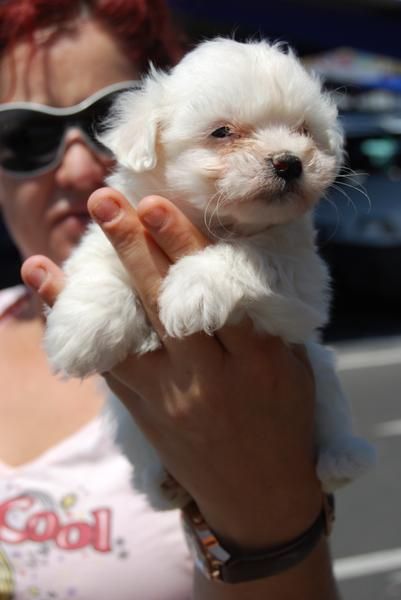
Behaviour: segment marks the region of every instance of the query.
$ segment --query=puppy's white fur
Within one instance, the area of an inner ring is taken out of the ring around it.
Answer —
[[[209,333],[248,314],[258,330],[279,336],[289,343],[305,343],[316,377],[317,405],[316,417],[317,471],[327,491],[358,476],[373,462],[374,452],[365,441],[353,436],[349,406],[338,381],[330,352],[315,341],[315,331],[327,321],[329,298],[329,277],[325,266],[316,253],[311,211],[333,181],[342,161],[343,139],[337,119],[337,110],[329,95],[322,93],[320,82],[306,72],[292,52],[284,53],[280,46],[262,42],[242,44],[225,38],[206,42],[187,55],[170,73],[151,72],[140,91],[127,92],[119,99],[103,142],[113,150],[119,165],[109,183],[124,193],[134,205],[145,195],[157,193],[172,199],[215,243],[204,250],[176,262],[165,278],[159,300],[161,319],[169,336],[182,337],[201,330]],[[129,278],[109,242],[98,227],[93,224],[65,266],[66,286],[48,316],[45,344],[54,369],[78,377],[108,370],[130,353],[143,353],[159,348],[160,341],[148,322],[138,298],[132,293]],[[146,490],[153,505],[165,508],[184,501],[183,497],[164,500],[158,475],[149,485],[147,473],[160,467],[153,451],[139,434],[136,468],[137,484]],[[302,164],[302,174],[289,183],[277,175],[272,160],[286,153],[297,156]],[[224,127],[225,137],[216,137],[215,131]]]

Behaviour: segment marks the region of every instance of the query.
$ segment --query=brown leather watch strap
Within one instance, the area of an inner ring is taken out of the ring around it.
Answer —
[[[222,546],[214,534],[207,526],[195,503],[191,503],[184,511],[184,524],[190,528],[192,541],[196,546],[196,556],[198,565],[211,579],[218,580],[228,583],[239,583],[275,575],[296,565],[308,556],[317,544],[322,535],[330,533],[334,517],[334,497],[330,495],[324,497],[322,510],[316,520],[308,529],[295,539],[285,544],[251,554],[247,552],[241,553],[237,549],[231,553],[229,548]]]

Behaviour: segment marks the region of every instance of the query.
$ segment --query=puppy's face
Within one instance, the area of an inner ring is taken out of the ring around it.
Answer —
[[[107,134],[106,141],[123,165],[153,186],[153,192],[163,193],[180,204],[196,210],[210,228],[227,227],[255,231],[261,230],[272,224],[283,223],[298,217],[314,205],[333,181],[342,158],[342,136],[337,123],[337,111],[329,97],[322,94],[319,82],[311,77],[292,54],[286,54],[264,42],[243,44],[229,40],[217,40],[203,44],[185,58],[169,75],[155,74],[145,82],[145,91],[124,101],[120,109],[123,124]],[[145,128],[137,123],[140,111],[146,124]]]

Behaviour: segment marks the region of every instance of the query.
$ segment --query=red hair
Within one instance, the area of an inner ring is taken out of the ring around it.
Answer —
[[[175,63],[181,57],[183,50],[171,23],[168,9],[164,0],[1,0],[0,5],[0,54],[22,38],[30,38],[36,30],[50,26],[60,27],[82,14],[87,14],[108,30],[130,60],[141,70],[145,70],[150,59],[157,67],[165,67]]]

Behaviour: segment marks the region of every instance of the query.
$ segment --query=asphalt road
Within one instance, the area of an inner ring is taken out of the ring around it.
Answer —
[[[356,482],[336,494],[337,520],[332,537],[332,553],[335,560],[335,571],[341,594],[342,600],[401,600],[401,383],[401,336],[387,336],[378,338],[330,344],[337,350],[340,376],[352,402],[357,429],[375,443],[378,453],[378,465],[374,470]]]

